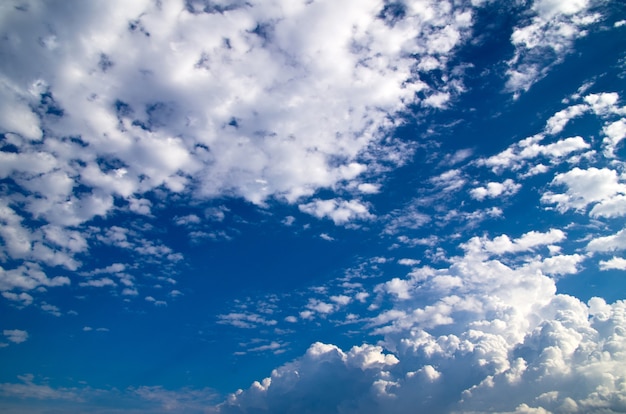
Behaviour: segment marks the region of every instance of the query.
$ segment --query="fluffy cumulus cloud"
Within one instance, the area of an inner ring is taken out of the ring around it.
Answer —
[[[287,412],[336,413],[483,412],[622,412],[625,408],[626,304],[622,300],[610,305],[598,297],[584,303],[574,297],[557,293],[553,275],[577,273],[585,257],[578,255],[553,255],[547,247],[565,240],[565,234],[557,229],[544,232],[530,232],[513,239],[505,235],[494,238],[473,238],[460,245],[464,254],[448,259],[450,266],[441,268],[426,266],[413,269],[407,276],[378,285],[374,290],[378,298],[388,297],[389,305],[366,323],[372,333],[382,338],[376,346],[365,344],[345,351],[332,344],[314,343],[302,357],[274,370],[271,376],[231,395],[217,410],[224,413]],[[506,254],[513,252],[535,252],[522,260],[508,261]],[[615,258],[610,265],[620,266]]]
[[[522,186],[509,179],[508,179],[501,183],[497,182],[490,182],[485,186],[478,187],[471,190],[470,193],[471,197],[477,200],[481,201],[487,198],[494,198],[502,196],[508,196],[516,193]]]
[[[569,209],[583,210],[590,204],[595,204],[590,213],[593,216],[601,216],[608,217],[625,215],[624,211],[621,207],[625,206],[626,185],[620,180],[616,171],[608,168],[599,169],[594,167],[584,170],[577,167],[567,172],[559,174],[553,179],[553,184],[567,187],[565,193],[555,193],[549,192],[544,195],[542,199],[545,203],[556,204],[558,210],[565,211]]]

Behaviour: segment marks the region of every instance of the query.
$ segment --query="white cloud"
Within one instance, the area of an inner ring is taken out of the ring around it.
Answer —
[[[174,222],[178,225],[184,226],[185,225],[190,225],[197,224],[201,222],[201,220],[198,216],[194,214],[184,216],[180,217],[176,217],[174,218]]]
[[[490,182],[485,186],[478,187],[470,190],[471,197],[477,200],[481,201],[487,198],[494,198],[502,196],[509,196],[515,194],[522,186],[510,179],[508,179],[501,183],[497,182]]]
[[[370,318],[368,327],[383,338],[377,347],[366,344],[346,352],[334,345],[316,343],[301,357],[274,370],[270,377],[232,395],[218,410],[223,413],[240,413],[256,409],[261,412],[302,411],[305,406],[312,412],[375,413],[448,412],[563,412],[574,407],[582,412],[619,412],[622,406],[625,356],[626,303],[620,300],[611,305],[599,298],[592,298],[587,305],[572,296],[557,294],[555,282],[549,275],[577,272],[577,267],[584,259],[583,255],[519,256],[517,264],[507,265],[492,256],[485,243],[476,238],[461,245],[465,254],[451,259],[449,267],[440,269],[424,267],[412,271],[405,279],[398,278],[377,286],[378,293],[396,296],[390,308],[384,308]],[[556,230],[544,233],[530,232],[516,239],[520,251],[563,240],[563,235]]]
[[[175,298],[181,296],[185,295],[180,291],[176,289],[174,289],[168,293],[168,295]]]
[[[589,106],[582,104],[577,104],[579,105],[574,105],[567,108],[558,112],[548,119],[546,126],[546,132],[550,134],[557,134],[561,132],[565,127],[569,121],[584,114],[585,112],[589,110]]]
[[[396,234],[402,231],[406,231],[408,229],[417,229],[424,226],[432,220],[431,216],[420,211],[419,206],[412,204],[405,208],[393,211],[385,217],[387,224],[385,228],[385,233],[390,234]]]
[[[589,11],[590,7],[588,0],[574,0],[570,1],[552,0],[538,0],[533,3],[532,9],[536,14],[528,23],[522,26],[515,27],[511,36],[511,41],[515,48],[514,57],[508,61],[509,68],[507,72],[508,78],[506,88],[518,97],[521,92],[528,91],[532,85],[545,76],[550,67],[561,61],[568,52],[574,40],[587,34],[585,28],[598,20],[600,16]]]
[[[283,345],[278,342],[274,341],[270,343],[265,345],[262,345],[248,349],[247,352],[256,352],[273,351],[275,352],[283,347]]]
[[[335,239],[331,236],[326,233],[322,233],[321,235],[320,233],[320,238],[327,241],[334,241]]]
[[[587,245],[587,250],[591,252],[607,252],[625,250],[626,248],[626,229],[623,229],[612,235],[601,237],[596,238],[590,241]]]
[[[344,295],[332,295],[334,296],[330,296],[330,300],[334,302],[336,304],[340,306],[344,306],[349,304],[351,302],[352,298],[348,296]]]
[[[369,211],[367,205],[357,200],[352,200],[348,201],[337,199],[322,200],[317,199],[309,203],[299,205],[299,209],[304,212],[319,218],[330,218],[337,225],[342,225],[354,220],[365,220],[375,218]]]
[[[305,310],[300,312],[299,313],[300,318],[307,320],[313,319],[314,314],[315,313],[309,310]]]
[[[476,250],[483,249],[490,253],[494,254],[515,253],[528,251],[540,246],[546,246],[563,241],[567,237],[563,231],[556,229],[551,229],[545,233],[533,231],[527,233],[516,239],[511,240],[508,235],[504,234],[496,237],[492,240],[485,238],[474,238],[467,243],[466,248]]]
[[[600,261],[599,264],[601,270],[609,270],[613,269],[622,270],[626,270],[626,259],[618,257],[613,257],[612,259],[604,261]]]
[[[236,327],[249,329],[254,328],[260,325],[265,326],[272,326],[277,324],[277,320],[269,319],[265,318],[258,314],[245,312],[233,312],[228,314],[218,315],[218,323],[231,325]]]
[[[590,148],[590,145],[584,141],[584,140],[581,136],[567,138],[547,145],[539,145],[531,141],[530,140],[526,146],[525,144],[519,156],[523,159],[528,159],[533,158],[539,155],[544,155],[553,159],[558,159],[567,156],[574,152]]]
[[[166,301],[158,300],[151,296],[146,296],[144,300],[151,303],[155,306],[159,307],[163,307],[167,306],[167,302]]]
[[[363,196],[380,192],[380,184],[366,182],[376,173],[400,166],[411,157],[416,146],[388,136],[400,124],[396,116],[428,95],[422,104],[441,107],[463,91],[460,75],[449,63],[457,47],[470,37],[473,16],[468,5],[442,6],[437,4],[407,5],[401,18],[383,15],[385,5],[377,0],[351,0],[344,2],[267,3],[253,1],[212,14],[200,11],[206,6],[191,2],[136,2],[131,6],[114,1],[98,4],[56,7],[46,3],[24,7],[5,6],[1,18],[5,36],[0,84],[0,131],[17,152],[0,151],[0,178],[12,179],[12,189],[5,188],[0,210],[0,255],[20,261],[12,270],[1,270],[0,287],[4,290],[70,282],[68,278],[38,279],[18,276],[29,262],[77,270],[84,264],[77,258],[101,242],[167,261],[179,261],[183,256],[156,242],[139,242],[139,232],[115,226],[101,230],[87,229],[91,220],[124,214],[149,216],[160,210],[152,196],[164,200],[212,199],[238,197],[260,206],[270,199],[300,205],[301,210],[341,225],[374,218],[370,205],[360,200],[309,200],[320,189],[359,191]],[[447,81],[427,84],[415,72],[437,68]],[[229,239],[227,232],[198,230],[189,234],[193,238]],[[201,224],[201,215],[190,214],[173,217],[178,225]],[[217,207],[206,210],[205,218],[222,222],[228,209]],[[106,279],[83,281],[82,286],[103,286],[117,283]],[[135,295],[137,290],[127,285],[122,294]]]
[[[239,392],[230,396],[228,401],[220,408],[220,412],[227,413],[245,412],[255,409],[267,412],[291,411],[296,412],[311,411],[311,402],[316,408],[315,413],[363,410],[362,412],[371,412],[367,399],[360,401],[353,401],[352,409],[345,400],[346,386],[351,393],[358,391],[367,393],[376,381],[386,379],[380,371],[392,367],[399,362],[393,355],[383,353],[382,347],[368,345],[356,346],[346,352],[335,346],[318,342],[311,345],[304,356],[289,364],[274,370],[271,376],[259,382],[254,382],[248,390]],[[308,389],[307,393],[300,398],[294,398],[303,389]],[[325,387],[317,387],[323,383]],[[325,369],[319,369],[323,365]]]
[[[430,181],[438,187],[442,191],[447,192],[454,191],[458,190],[464,186],[467,181],[460,169],[454,169],[445,172],[441,174],[430,179]]]
[[[606,168],[599,169],[592,167],[585,170],[576,167],[565,173],[561,173],[556,176],[552,182],[553,185],[563,185],[567,187],[566,193],[557,194],[548,192],[542,196],[542,202],[550,204],[557,204],[557,209],[561,211],[566,211],[570,209],[583,210],[591,203],[599,203],[593,215],[611,215],[611,205],[618,202],[619,198],[614,200],[615,195],[619,197],[626,192],[626,185],[620,182],[616,171]]]
[[[615,92],[604,92],[602,93],[590,94],[584,97],[584,101],[591,106],[591,110],[598,115],[604,116],[610,114],[618,114],[623,113],[624,109],[619,107],[616,105],[619,99],[619,95]]]
[[[626,215],[626,195],[616,195],[595,205],[590,211],[589,215],[594,218],[601,217],[611,218],[614,217],[618,217]]]
[[[41,309],[46,312],[51,314],[57,317],[59,317],[62,315],[59,308],[57,306],[49,304],[45,302],[44,301],[41,305]]]
[[[85,282],[81,282],[80,281],[79,286],[86,287],[108,287],[106,286],[114,287],[118,285],[111,279],[109,278],[103,278],[101,279],[92,279]]]
[[[185,191],[192,182],[201,190],[195,194],[207,197],[235,195],[261,205],[271,196],[293,203],[321,188],[330,188],[351,180],[368,168],[355,162],[373,148],[386,149],[389,155],[403,156],[393,145],[383,148],[384,133],[394,126],[388,117],[416,101],[416,91],[430,91],[426,104],[441,107],[454,91],[436,89],[413,76],[415,56],[439,62],[438,68],[447,72],[446,59],[438,59],[468,38],[473,16],[466,8],[430,7],[407,7],[401,20],[392,25],[381,18],[382,4],[376,0],[335,3],[273,4],[252,2],[218,13],[202,13],[178,3],[157,6],[148,2],[139,2],[130,7],[120,7],[116,2],[79,7],[70,14],[45,4],[27,11],[7,8],[3,26],[13,41],[5,43],[5,55],[14,63],[3,72],[0,130],[33,140],[21,142],[20,155],[2,154],[6,158],[42,156],[51,160],[58,169],[27,177],[19,184],[42,195],[41,199],[27,198],[27,211],[60,225],[76,225],[113,210],[113,197],[125,200],[133,212],[150,215],[150,203],[140,195],[161,185],[173,193]],[[81,184],[92,191],[65,204],[69,191]],[[2,163],[5,175],[21,165],[17,159]],[[35,113],[45,93],[48,112]],[[61,139],[66,136],[80,137],[81,145]],[[254,32],[256,26],[267,28],[265,34]],[[45,128],[48,142],[38,141]]]
[[[579,265],[585,258],[585,256],[578,254],[573,254],[571,255],[559,255],[546,258],[539,262],[530,264],[528,269],[538,269],[544,274],[551,276],[555,276],[573,274],[577,273],[580,269]]]
[[[542,134],[537,134],[533,136],[528,137],[512,145],[500,153],[485,159],[480,159],[477,163],[491,168],[494,172],[499,173],[507,169],[515,171],[523,169],[528,165],[530,160],[540,156],[547,157],[552,164],[557,164],[573,153],[589,149],[590,145],[581,136],[570,137],[547,144],[543,145],[541,143],[546,137]],[[521,175],[524,177],[547,171],[547,166],[540,164],[530,166],[528,173]],[[549,120],[546,129],[553,128],[549,126]]]
[[[379,193],[380,189],[380,185],[378,184],[366,183],[362,183],[357,186],[357,187],[360,192],[364,194],[374,194]]]
[[[6,329],[4,330],[3,331],[3,335],[10,341],[17,344],[24,342],[28,339],[29,335],[27,331],[23,330],[15,329]]]
[[[379,292],[384,292],[388,294],[394,295],[397,299],[404,300],[411,298],[410,290],[412,289],[412,284],[408,281],[398,278],[394,278],[381,285],[377,286],[376,291]]]
[[[446,105],[450,99],[450,93],[438,93],[427,97],[422,103],[424,106],[431,107],[439,109],[445,109]]]
[[[617,147],[626,137],[626,119],[623,118],[619,120],[607,125],[603,128],[603,132],[606,137],[603,142],[604,142],[606,149],[606,154],[612,157]]]
[[[315,299],[309,299],[307,306],[306,304],[307,309],[311,310],[323,315],[333,313],[336,309],[335,305],[328,303]]]
[[[418,265],[421,261],[417,259],[404,258],[398,260],[398,264],[406,266],[413,266]]]
[[[566,1],[562,0],[536,0],[533,5],[533,9],[538,12],[539,15],[544,18],[551,18],[558,14],[572,15],[581,11],[588,7],[589,0],[570,0]]]
[[[5,270],[0,265],[0,290],[5,291],[9,291],[15,288],[26,290],[32,290],[39,286],[54,287],[66,285],[70,285],[70,279],[65,276],[57,276],[50,278],[41,270],[40,266],[34,263],[27,262],[15,269]]]
[[[33,301],[33,297],[27,293],[23,292],[18,294],[17,293],[5,291],[6,292],[2,292],[2,296],[7,299],[16,302],[21,302],[21,306],[26,306],[30,305]]]

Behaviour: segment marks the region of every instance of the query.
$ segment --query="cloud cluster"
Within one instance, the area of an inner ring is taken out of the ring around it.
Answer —
[[[390,299],[391,307],[368,319],[367,325],[374,335],[383,335],[379,345],[362,344],[346,352],[334,345],[318,343],[312,345],[305,355],[273,371],[270,377],[232,395],[218,410],[224,413],[283,412],[339,413],[478,412],[622,412],[626,407],[624,365],[626,361],[626,302],[607,304],[603,299],[593,298],[586,304],[571,296],[556,293],[554,276],[578,273],[584,256],[552,254],[548,248],[565,240],[565,233],[555,229],[544,232],[530,232],[512,240],[504,235],[494,238],[473,238],[462,244],[463,255],[449,258],[450,265],[442,269],[425,266],[413,269],[407,276],[378,285],[374,291]],[[512,262],[507,262],[507,254],[533,252]]]
[[[394,126],[389,117],[418,101],[417,91],[428,94],[431,87],[415,76],[417,62],[430,61],[429,69],[446,70],[446,55],[465,39],[472,21],[469,9],[444,7],[434,2],[406,5],[394,13],[379,1],[334,3],[320,2],[229,3],[219,10],[193,2],[137,2],[131,7],[120,7],[113,2],[98,6],[33,2],[5,6],[3,25],[8,35],[1,46],[12,63],[3,63],[3,102],[9,102],[1,128],[18,152],[2,152],[4,176],[20,176],[15,183],[40,197],[29,196],[23,201],[26,212],[58,225],[79,225],[95,216],[108,214],[114,207],[114,200],[125,200],[128,210],[149,214],[150,204],[142,195],[159,186],[174,192],[193,190],[196,194],[206,196],[236,195],[260,205],[270,196],[293,202],[319,189],[357,178],[367,167],[357,160],[382,141],[385,132]],[[435,93],[426,104],[440,106],[444,101]]]
[[[94,219],[125,215],[153,217],[167,200],[237,197],[263,207],[270,199],[300,205],[301,210],[319,218],[328,217],[338,224],[374,218],[362,197],[379,192],[380,185],[367,182],[369,176],[405,163],[415,148],[391,136],[409,106],[440,108],[464,90],[449,59],[469,37],[472,24],[471,5],[426,1],[391,4],[377,0],[337,2],[273,1],[269,2],[137,1],[131,6],[114,1],[98,4],[12,0],[0,5],[1,51],[4,58],[0,64],[0,133],[3,139],[0,155],[1,196],[0,211],[0,258],[18,260],[18,266],[2,272],[2,291],[65,284],[70,280],[32,274],[59,266],[74,271],[82,267],[85,256],[101,243],[127,249],[167,265],[182,258],[167,247],[133,237],[133,230],[116,225],[105,231],[88,227]],[[304,200],[322,189],[344,191],[343,198]],[[83,287],[116,287],[116,279],[104,278],[78,282]],[[199,230],[191,234],[194,240],[228,238],[228,234]],[[198,215],[176,217],[178,225],[200,224]],[[138,292],[128,277],[122,291],[131,296]],[[431,82],[433,70],[443,75],[449,82]]]

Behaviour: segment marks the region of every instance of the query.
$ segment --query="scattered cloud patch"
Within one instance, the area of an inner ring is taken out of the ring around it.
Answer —
[[[25,342],[29,337],[29,336],[28,332],[24,330],[14,329],[5,329],[4,331],[3,329],[3,334],[6,338],[9,341],[17,344]]]

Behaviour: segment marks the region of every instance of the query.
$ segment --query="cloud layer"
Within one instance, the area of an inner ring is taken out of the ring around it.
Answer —
[[[446,1],[318,0],[219,0],[104,2],[9,0],[0,6],[0,293],[12,312],[34,309],[57,321],[73,312],[48,299],[49,290],[65,290],[86,303],[100,291],[142,312],[173,311],[173,302],[193,297],[195,284],[177,276],[187,270],[184,253],[176,247],[235,240],[242,222],[258,228],[265,244],[270,216],[281,229],[315,233],[310,239],[329,247],[364,237],[358,263],[332,280],[294,292],[236,299],[233,308],[209,316],[225,342],[233,331],[245,332],[228,356],[275,356],[301,349],[289,363],[284,358],[268,376],[222,399],[213,389],[168,389],[157,385],[109,389],[53,386],[45,374],[20,374],[18,383],[0,382],[0,394],[8,401],[63,402],[95,413],[101,400],[122,401],[132,411],[250,413],[394,413],[429,412],[578,413],[626,411],[626,302],[593,297],[583,300],[556,289],[560,281],[591,273],[597,278],[626,271],[626,165],[623,161],[626,120],[623,91],[604,89],[601,73],[548,112],[540,109],[530,127],[503,138],[481,154],[461,137],[449,145],[437,136],[465,121],[439,117],[461,100],[475,78],[500,81],[498,93],[512,106],[568,55],[576,40],[604,27],[600,0],[534,0],[505,5],[489,0]],[[485,40],[474,24],[491,7],[511,14],[510,37],[499,39],[507,48],[497,64],[476,68],[469,58]],[[16,352],[38,341],[36,330],[12,322],[3,328],[0,348]],[[116,329],[96,321],[75,324],[81,335],[107,335]],[[304,345],[298,342],[305,331],[308,337],[341,331],[338,341],[316,338]],[[411,162],[421,175],[404,183],[405,171],[391,175]],[[422,135],[401,130],[411,122]],[[195,338],[204,338],[205,319]],[[237,207],[255,212],[250,220]],[[465,116],[477,108],[454,112]],[[176,229],[169,236],[160,226]]]

